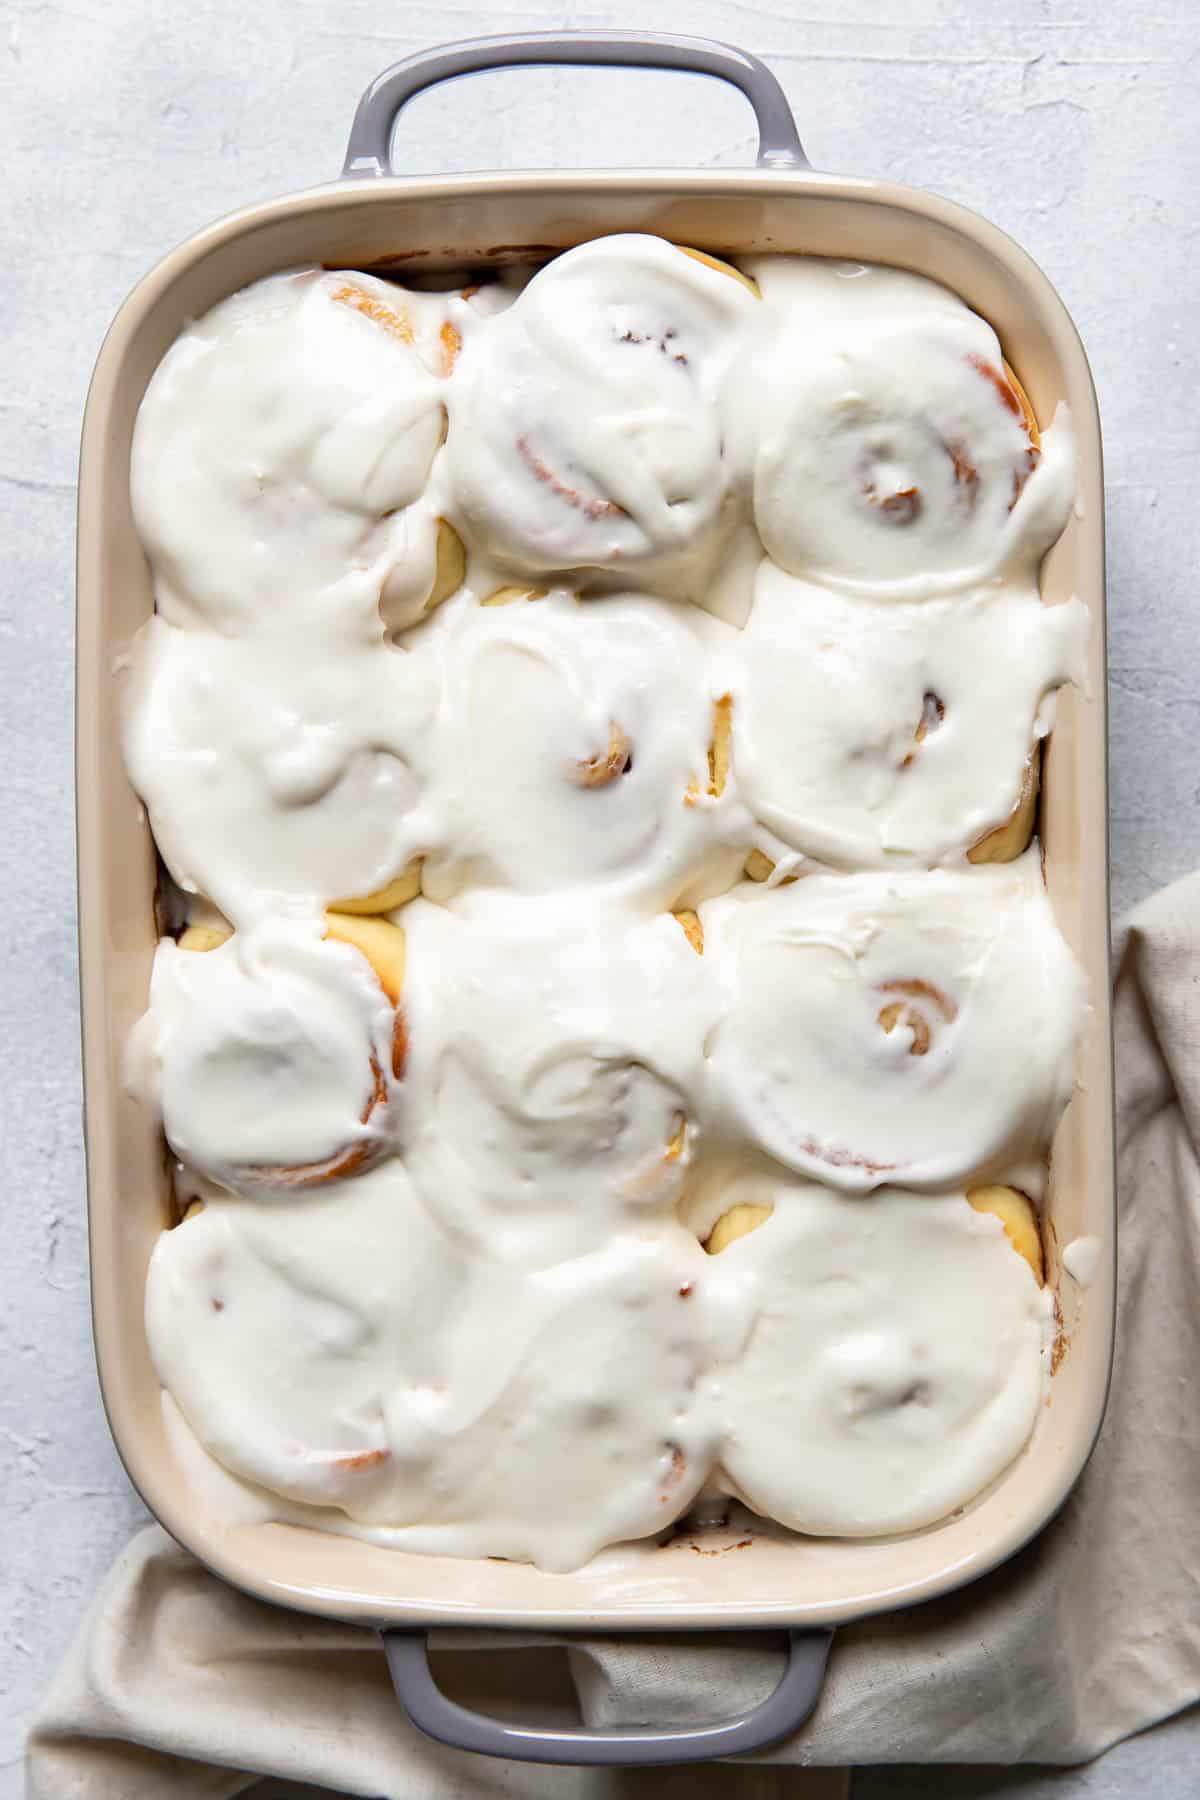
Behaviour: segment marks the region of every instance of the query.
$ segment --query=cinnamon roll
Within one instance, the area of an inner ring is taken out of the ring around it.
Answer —
[[[787,849],[842,868],[928,866],[952,860],[1012,860],[1029,842],[1036,802],[1035,761],[1041,737],[1052,725],[1056,689],[1084,674],[1089,615],[1079,600],[1046,607],[1032,587],[982,588],[947,599],[881,604],[802,582],[764,561],[757,578],[752,615],[733,652],[733,751],[741,797],[767,833],[759,849],[775,858]]]
[[[317,660],[303,646],[274,645],[270,654],[242,640],[196,629],[180,630],[154,617],[136,640],[125,708],[124,750],[131,781],[147,806],[159,851],[176,882],[186,891],[206,893],[239,926],[304,906],[314,914],[339,896],[373,898],[406,878],[427,826],[419,812],[420,784],[412,764],[437,711],[436,671],[430,662],[378,643],[345,645]]]
[[[226,633],[252,628],[287,633],[336,613],[358,629],[373,616],[387,582],[396,623],[418,618],[436,583],[437,515],[419,506],[445,426],[442,329],[450,303],[448,296],[410,293],[366,275],[309,271],[262,280],[218,306],[182,333],[158,367],[139,411],[132,452],[131,489],[137,525],[154,571],[158,609],[174,624],[204,623]]]
[[[422,891],[436,901],[479,886],[531,894],[581,887],[662,907],[730,885],[750,842],[751,823],[724,765],[718,793],[710,758],[719,751],[720,696],[713,693],[707,645],[727,646],[733,631],[694,608],[641,596],[610,596],[582,602],[562,589],[543,598],[489,607],[456,604],[434,620],[427,643],[438,662],[442,700],[436,730],[414,752],[429,811],[439,822],[439,839],[425,857]]]
[[[157,1371],[200,1441],[235,1473],[293,1502],[339,1509],[363,1534],[398,1548],[530,1560],[549,1570],[575,1568],[604,1546],[661,1531],[689,1505],[711,1468],[717,1443],[711,1412],[696,1403],[715,1350],[736,1342],[697,1246],[672,1228],[613,1238],[585,1254],[533,1272],[497,1271],[466,1262],[410,1189],[402,1165],[392,1161],[366,1174],[343,1195],[316,1195],[307,1205],[302,1234],[283,1213],[233,1200],[219,1202],[158,1240],[147,1282],[147,1331]]]
[[[393,1490],[395,1508],[379,1538],[395,1547],[438,1554],[498,1556],[535,1562],[548,1571],[578,1568],[604,1546],[646,1537],[669,1526],[691,1503],[712,1468],[717,1441],[712,1409],[702,1404],[701,1381],[719,1347],[737,1338],[702,1251],[674,1228],[603,1237],[589,1252],[501,1283],[466,1339],[450,1388],[435,1395],[401,1390],[388,1413],[392,1444],[407,1481]]]
[[[481,559],[519,575],[569,574],[583,582],[603,577],[673,596],[695,594],[725,547],[735,516],[737,472],[726,455],[721,414],[726,371],[758,303],[750,284],[729,269],[650,236],[618,235],[594,240],[557,257],[534,277],[509,310],[464,348],[451,388],[446,467],[453,512]]]
[[[670,1218],[692,1164],[698,1131],[693,1100],[699,1089],[704,1038],[713,1007],[701,960],[668,914],[643,920],[593,907],[585,920],[571,904],[504,904],[490,898],[457,913],[416,900],[404,914],[411,961],[404,999],[413,1042],[404,1100],[405,1159],[412,1178],[447,1230],[513,1264],[532,1267],[600,1245],[608,1235],[653,1218]]]
[[[264,1193],[312,1189],[357,1173],[391,1145],[394,1088],[404,1075],[408,1032],[399,1002],[404,976],[404,934],[384,920],[330,915],[322,942],[308,926],[279,923],[239,933],[203,956],[185,954],[169,939],[160,943],[155,959],[149,1008],[131,1039],[129,1072],[134,1087],[157,1110],[169,1145],[182,1162],[232,1191]]]
[[[1030,570],[1066,524],[1075,489],[1074,444],[1066,411],[1041,433],[1007,367],[993,330],[965,308],[918,309],[907,315],[819,322],[803,333],[782,320],[761,363],[757,396],[765,413],[755,464],[753,513],[767,553],[791,574],[884,597],[918,597],[976,586],[1008,569]]]
[[[756,1510],[806,1534],[853,1537],[898,1533],[930,1525],[976,1497],[1020,1452],[1034,1428],[1050,1373],[1053,1303],[993,1224],[968,1208],[961,1193],[939,1198],[886,1188],[868,1201],[780,1177],[741,1183],[729,1195],[741,1205],[770,1205],[770,1217],[729,1245],[712,1265],[714,1278],[747,1284],[754,1325],[736,1358],[714,1372],[714,1401],[724,1426],[721,1459],[724,1483]]]
[[[290,1211],[232,1197],[212,1202],[159,1239],[151,1259],[146,1290],[146,1330],[156,1370],[200,1442],[233,1473],[293,1502],[335,1509],[363,1521],[389,1511],[387,1495],[406,1476],[387,1427],[397,1385],[434,1388],[449,1375],[445,1333],[468,1286],[462,1263],[413,1195],[397,1160],[371,1168],[352,1182],[315,1190],[305,1198],[303,1231]]]
[[[1012,866],[958,873],[810,877],[790,888],[745,890],[702,906],[706,957],[727,995],[736,996],[709,1039],[710,1102],[724,1129],[765,1151],[784,1165],[840,1188],[859,1192],[885,1185],[942,1186],[1044,1154],[1073,1086],[1075,1049],[1084,1010],[1084,978],[1055,926],[1034,852]]]

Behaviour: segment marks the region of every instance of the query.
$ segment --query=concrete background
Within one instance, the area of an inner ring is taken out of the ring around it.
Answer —
[[[0,893],[4,1072],[0,1108],[7,1176],[0,1282],[0,1470],[7,1545],[0,1580],[0,1800],[17,1795],[23,1728],[104,1567],[142,1518],[108,1440],[93,1375],[89,1331],[77,1058],[71,798],[72,545],[77,431],[89,373],[105,327],[126,291],[171,245],[230,208],[335,175],[358,92],[388,62],[434,42],[487,30],[630,24],[721,36],[765,55],[785,83],[813,162],[832,171],[893,176],[940,191],[988,215],[1025,245],[1059,287],[1088,345],[1100,393],[1109,468],[1114,898],[1121,909],[1199,861],[1195,584],[1200,562],[1200,508],[1196,503],[1200,354],[1200,27],[1193,0],[1159,0],[1153,12],[1078,0],[1068,9],[1040,0],[810,3],[799,16],[784,0],[641,0],[629,9],[309,0],[188,0],[5,0],[0,9],[5,102],[0,112],[3,379],[0,394],[0,731],[9,789]],[[748,161],[753,137],[741,100],[686,77],[525,71],[420,99],[399,135],[398,160],[408,169]],[[1194,1793],[1200,1732],[1185,1720],[1069,1777],[862,1775],[855,1793],[881,1800],[940,1794],[1102,1799],[1140,1789],[1164,1797]]]

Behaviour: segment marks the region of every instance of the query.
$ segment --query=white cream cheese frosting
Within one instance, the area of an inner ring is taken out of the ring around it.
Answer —
[[[703,585],[735,519],[739,473],[728,457],[723,412],[727,372],[759,305],[743,281],[656,237],[617,234],[592,241],[555,258],[531,280],[508,311],[466,345],[450,391],[445,474],[452,507],[470,543],[485,560],[520,573],[615,572],[620,582],[670,594],[695,594]]]
[[[172,626],[156,615],[135,641],[124,713],[124,750],[131,781],[146,803],[158,847],[173,877],[185,891],[205,894],[238,924],[319,908],[332,899],[373,893],[398,873],[423,844],[428,825],[418,808],[421,788],[411,762],[437,711],[437,673],[429,663],[377,641],[330,640],[318,654],[304,638],[265,647],[258,640]]]
[[[743,889],[701,907],[706,956],[724,990],[725,1004],[708,1046],[711,1107],[724,1132],[766,1152],[783,1165],[839,1188],[861,1192],[884,1185],[943,1186],[1001,1171],[1022,1157],[1044,1155],[1074,1086],[1075,1052],[1085,1009],[1085,978],[1052,919],[1036,847],[1015,863],[966,871],[814,877],[748,897]]]
[[[385,1541],[406,1549],[461,1555],[491,1554],[535,1562],[548,1569],[576,1568],[604,1546],[662,1531],[689,1506],[713,1465],[717,1422],[703,1400],[701,1380],[715,1353],[739,1340],[739,1320],[725,1305],[725,1289],[711,1281],[702,1250],[677,1227],[608,1235],[592,1251],[532,1272],[508,1291],[497,1277],[490,1339],[469,1343],[475,1353],[448,1397],[399,1399],[390,1418],[399,1456],[427,1469],[434,1494],[422,1505],[407,1504],[413,1525],[387,1531]]]
[[[1083,609],[1040,606],[1033,563],[1064,523],[1074,474],[1066,414],[1034,442],[992,331],[943,288],[897,272],[788,256],[753,260],[754,288],[659,239],[621,235],[559,256],[517,292],[416,294],[353,272],[272,277],[188,327],[150,382],[133,448],[133,494],[159,611],[135,644],[127,696],[125,757],[169,872],[205,920],[218,908],[237,930],[207,955],[160,945],[148,1011],[130,1043],[130,1076],[180,1160],[177,1190],[206,1204],[160,1240],[148,1278],[146,1328],[182,1425],[279,1516],[430,1553],[524,1558],[557,1570],[665,1528],[716,1481],[798,1530],[852,1535],[914,1529],[967,1502],[1021,1450],[1045,1389],[1048,1299],[993,1218],[973,1212],[958,1190],[983,1178],[1040,1191],[1052,1131],[1071,1090],[1084,980],[1053,922],[1036,848],[1012,866],[943,869],[1013,810],[1031,748],[1053,723],[1053,691],[1082,668]],[[398,910],[407,952],[399,1012],[364,955],[326,937],[325,907],[385,890],[419,861],[423,895]],[[713,1256],[700,1246],[719,1213],[741,1203],[773,1207],[767,1223]],[[739,878],[754,846],[803,880],[765,889]]]
[[[728,1247],[716,1260],[723,1274],[738,1273],[753,1283],[754,1332],[736,1360],[709,1375],[709,1400],[721,1420],[722,1466],[729,1485],[752,1507],[804,1533],[855,1537],[896,1533],[930,1525],[974,1498],[1007,1467],[1029,1438],[1041,1406],[1053,1339],[1053,1302],[1008,1243],[998,1220],[974,1211],[959,1194],[936,1198],[887,1188],[868,1198],[840,1195],[815,1185],[759,1174],[731,1184],[728,1202],[772,1208],[766,1221]]]
[[[717,1453],[715,1414],[701,1403],[701,1379],[716,1354],[735,1349],[740,1326],[695,1239],[675,1226],[610,1236],[595,1250],[531,1272],[466,1264],[415,1197],[400,1164],[391,1161],[340,1189],[303,1197],[290,1214],[233,1198],[213,1203],[159,1240],[148,1280],[147,1325],[156,1365],[192,1429],[234,1472],[295,1502],[338,1508],[362,1532],[405,1549],[531,1559],[548,1568],[575,1568],[603,1546],[663,1529],[692,1501]]]
[[[754,445],[754,520],[768,555],[793,575],[883,596],[914,598],[973,586],[1010,570],[1030,571],[1067,523],[1076,485],[1074,438],[1065,407],[1034,444],[1019,396],[1007,378],[1000,344],[989,325],[966,308],[927,304],[927,284],[841,280],[852,301],[835,316],[829,305],[834,274],[813,264],[814,307],[802,306],[806,274],[797,268],[786,285],[787,306],[763,305],[770,324],[737,383],[741,405],[751,410],[741,434]]]
[[[719,892],[736,878],[752,839],[752,824],[731,783],[720,796],[710,793],[709,755],[722,667],[736,633],[695,608],[636,594],[587,598],[559,589],[537,599],[480,607],[466,594],[441,609],[412,643],[415,660],[432,660],[440,673],[437,729],[423,739],[422,780],[437,838],[425,862],[425,894],[443,901],[466,889],[492,887],[533,894],[576,887],[625,897],[648,908],[669,905],[684,892]]]
[[[1084,674],[1088,616],[1079,600],[1047,608],[1033,586],[987,587],[944,598],[884,603],[798,581],[765,559],[759,568],[752,614],[731,652],[733,764],[742,801],[771,836],[766,846],[778,856],[780,845],[826,864],[845,868],[927,866],[960,858],[1012,814],[1020,796],[1023,772],[1033,747],[1053,723],[1053,692]]]
[[[337,603],[349,586],[360,612],[377,608],[380,590],[397,564],[416,556],[432,570],[434,517],[416,515],[445,426],[446,326],[462,337],[445,296],[409,293],[368,276],[308,270],[267,279],[225,301],[183,333],[160,363],[140,408],[132,452],[131,489],[137,525],[155,571],[158,610],[174,624],[203,622],[227,633],[268,618],[287,631]]]
[[[156,1363],[190,1427],[236,1474],[298,1504],[337,1509],[349,1529],[402,1549],[529,1559],[550,1570],[575,1567],[603,1547],[665,1528],[710,1480],[798,1530],[852,1536],[916,1529],[970,1500],[1016,1456],[1035,1423],[1052,1334],[1053,1307],[994,1219],[975,1213],[959,1195],[935,1198],[888,1190],[862,1201],[778,1175],[744,1177],[728,1187],[727,1202],[772,1208],[766,1223],[714,1258],[674,1224],[611,1234],[598,1249],[532,1270],[469,1261],[441,1231],[394,1161],[339,1189],[303,1197],[301,1214],[221,1199],[161,1238],[150,1267],[146,1319]]]
[[[444,1347],[467,1293],[460,1260],[417,1202],[398,1162],[392,1159],[352,1180],[298,1195],[285,1207],[237,1197],[218,1198],[158,1240],[147,1282],[147,1331],[157,1370],[195,1433],[236,1474],[295,1501],[340,1508],[353,1518],[370,1513],[390,1480],[386,1411],[398,1382],[430,1388],[445,1378]]]
[[[403,1103],[406,1166],[445,1229],[499,1262],[531,1268],[585,1252],[614,1232],[671,1217],[691,1167],[698,1131],[696,1107],[712,998],[702,962],[671,915],[640,920],[567,901],[540,904],[477,898],[462,915],[419,901],[406,909],[407,963],[405,1002],[410,1048]]]
[[[178,1158],[228,1187],[266,1192],[325,1182],[356,1169],[390,1141],[397,1015],[366,957],[347,944],[322,939],[309,925],[276,922],[257,931],[237,932],[217,949],[198,955],[163,939],[156,954],[148,1009],[130,1041],[130,1083],[161,1118],[165,1136]]]

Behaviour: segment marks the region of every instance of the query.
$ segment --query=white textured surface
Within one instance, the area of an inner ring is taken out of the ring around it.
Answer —
[[[7,1182],[0,1316],[0,1466],[7,1531],[0,1589],[0,1800],[17,1796],[23,1725],[102,1570],[141,1515],[110,1446],[92,1372],[79,1134],[70,763],[73,490],[78,425],[90,369],[107,323],[125,293],[165,250],[224,210],[335,174],[358,91],[388,62],[429,44],[478,31],[621,24],[618,7],[381,6],[378,0],[261,0],[252,12],[230,0],[6,1],[0,8],[6,98],[0,117],[5,372],[0,394],[0,726],[9,776],[3,916],[5,1078],[0,1099]],[[1193,588],[1200,561],[1200,510],[1194,503],[1200,381],[1200,37],[1193,0],[1160,0],[1152,13],[1085,0],[1067,10],[1041,0],[985,8],[970,0],[852,0],[797,16],[786,0],[645,0],[626,14],[643,27],[712,33],[764,54],[784,81],[813,161],[837,172],[890,175],[943,192],[991,217],[1026,246],[1058,285],[1086,341],[1099,387],[1109,471],[1114,878],[1119,907],[1192,866],[1200,852],[1200,765],[1191,753],[1200,717]],[[748,161],[750,120],[739,99],[685,78],[531,72],[451,88],[417,101],[397,143],[404,168]],[[1187,1727],[1127,1746],[1114,1785],[1099,1766],[1062,1788],[1081,1799],[1141,1787],[1164,1798],[1189,1793]],[[949,1791],[1039,1796],[1050,1787],[971,1785]]]

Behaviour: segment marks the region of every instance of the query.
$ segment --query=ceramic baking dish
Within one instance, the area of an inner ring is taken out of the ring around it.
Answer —
[[[1058,1509],[1088,1459],[1104,1409],[1113,1331],[1114,1227],[1107,881],[1103,514],[1099,421],[1086,358],[1065,307],[1029,257],[996,229],[951,202],[893,184],[815,174],[805,160],[783,92],[764,65],[730,47],[694,40],[605,33],[484,39],[415,57],[384,74],[362,98],[342,180],[245,210],[194,236],[143,279],[119,312],[99,356],[86,411],[79,484],[77,757],[81,979],[94,1327],[101,1383],[113,1435],[135,1488],[172,1535],[236,1588],[282,1605],[380,1628],[402,1699],[421,1726],[449,1742],[545,1761],[684,1761],[758,1747],[791,1731],[814,1705],[833,1626],[944,1593],[988,1571],[1028,1541]],[[145,1003],[155,938],[155,853],[145,817],[121,766],[117,665],[153,606],[149,572],[131,521],[128,468],[133,420],[153,368],[183,325],[244,284],[293,265],[319,263],[407,275],[551,253],[601,233],[645,230],[722,255],[785,250],[893,264],[936,277],[991,322],[1043,421],[1067,400],[1080,442],[1080,505],[1042,572],[1050,604],[1077,592],[1093,617],[1087,692],[1064,692],[1046,760],[1041,826],[1053,909],[1090,975],[1092,1011],[1078,1089],[1055,1142],[1046,1236],[1050,1277],[1061,1297],[1063,1352],[1040,1423],[1023,1455],[979,1501],[944,1523],[898,1540],[818,1540],[769,1531],[721,1555],[689,1556],[685,1537],[609,1557],[575,1574],[549,1574],[515,1563],[404,1554],[343,1536],[226,1518],[192,1483],[169,1445],[142,1322],[147,1258],[170,1213],[163,1145],[153,1120],[122,1091],[122,1048]],[[716,75],[740,87],[755,109],[762,143],[756,170],[493,174],[403,179],[390,174],[390,131],[404,101],[438,80],[484,68],[544,62],[644,65]],[[468,1712],[438,1693],[428,1670],[424,1629],[452,1625],[568,1631],[786,1627],[793,1651],[781,1689],[755,1713],[699,1731],[566,1732],[508,1725]],[[1058,1247],[1086,1233],[1104,1246],[1097,1278],[1085,1292],[1062,1274]]]

